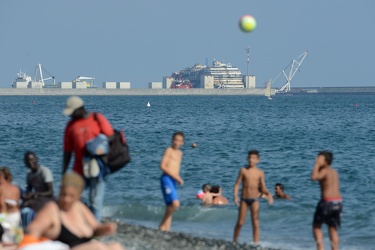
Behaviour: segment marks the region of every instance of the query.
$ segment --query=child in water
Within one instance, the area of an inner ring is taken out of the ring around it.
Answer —
[[[322,151],[317,156],[311,177],[313,181],[319,181],[321,190],[321,199],[317,205],[313,221],[313,232],[317,247],[318,250],[323,250],[323,234],[321,228],[322,224],[324,223],[328,225],[331,244],[331,250],[338,250],[339,244],[339,238],[337,230],[340,226],[340,219],[342,211],[342,199],[339,190],[339,177],[337,171],[330,166],[333,159],[333,153],[326,151]]]
[[[261,193],[267,195],[269,204],[272,205],[273,203],[273,198],[271,193],[267,190],[265,182],[264,172],[260,170],[257,166],[259,159],[259,152],[255,150],[250,150],[248,154],[248,166],[245,168],[241,168],[236,182],[234,186],[234,201],[237,206],[239,206],[239,210],[238,219],[234,230],[233,243],[237,241],[240,231],[245,221],[248,208],[250,208],[251,214],[252,223],[253,231],[253,242],[258,244],[259,240],[260,231],[259,220],[259,182],[261,185]],[[239,201],[238,194],[238,190],[241,183],[243,183],[242,188],[241,198]]]
[[[212,186],[212,187],[208,184],[204,184],[202,187],[202,193],[198,193],[197,196],[197,198],[201,199],[203,205],[212,205],[210,204],[217,205],[227,205],[228,203],[227,199],[223,196],[222,195],[222,191],[220,186]]]
[[[179,176],[181,162],[183,153],[179,148],[184,144],[184,134],[181,132],[175,132],[172,137],[172,145],[165,150],[163,157],[161,161],[160,167],[163,173],[161,177],[161,187],[164,198],[166,205],[165,213],[163,218],[160,224],[159,229],[163,231],[170,231],[172,220],[172,214],[179,208],[180,204],[177,193],[177,183],[183,186],[183,179]]]

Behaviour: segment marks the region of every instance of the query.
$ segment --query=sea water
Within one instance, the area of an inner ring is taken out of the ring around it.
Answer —
[[[269,206],[265,200],[260,202],[261,245],[286,249],[311,249],[315,247],[312,235],[312,218],[320,195],[319,184],[311,181],[310,177],[316,154],[321,150],[331,150],[334,154],[333,167],[338,170],[340,177],[340,188],[343,198],[342,228],[339,230],[341,249],[375,249],[375,180],[375,146],[375,95],[313,95],[277,96],[270,101],[265,97],[239,96],[83,96],[86,109],[104,114],[116,129],[124,129],[133,160],[126,168],[110,176],[107,183],[104,212],[105,216],[126,222],[157,228],[162,218],[165,206],[160,189],[160,161],[165,148],[170,145],[172,133],[179,130],[186,134],[181,171],[184,185],[177,188],[182,207],[173,215],[172,231],[185,232],[202,237],[231,240],[239,209],[233,205],[233,186],[240,168],[245,166],[248,149],[260,150],[260,168],[264,170],[268,189],[273,192],[275,183],[283,183],[287,194],[292,196],[292,201],[276,200],[273,206]],[[67,97],[57,96],[0,96],[0,165],[9,166],[14,176],[14,181],[24,187],[27,170],[23,162],[23,155],[27,149],[36,152],[42,164],[52,169],[55,178],[54,187],[57,193],[61,177],[63,135],[65,126],[69,119],[62,114]],[[220,207],[202,207],[194,195],[204,183],[219,184],[231,205]],[[240,242],[251,243],[252,237],[249,215],[239,237]],[[329,246],[327,228],[323,226],[325,247]],[[191,143],[196,143],[198,148],[192,148]]]

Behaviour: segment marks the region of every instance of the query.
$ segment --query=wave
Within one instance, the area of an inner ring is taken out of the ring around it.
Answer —
[[[234,206],[223,207],[217,206],[210,206],[194,205],[192,206],[182,206],[174,213],[173,218],[174,221],[189,222],[213,222],[219,220],[231,221],[235,221],[237,217],[237,209],[234,209]],[[131,203],[133,204],[106,206],[103,211],[104,217],[109,217],[109,218],[122,220],[126,219],[148,221],[160,221],[163,215],[165,210],[165,206],[150,205],[146,205],[138,203]]]

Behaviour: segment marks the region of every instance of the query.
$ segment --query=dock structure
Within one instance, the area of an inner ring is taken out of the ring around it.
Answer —
[[[261,96],[265,96],[265,88],[243,89],[204,89],[200,88],[194,89],[128,89],[114,89],[92,88],[77,88],[73,89],[55,88],[25,89],[17,88],[0,88],[0,96],[31,96],[35,95],[56,96],[83,95],[102,96],[161,96],[165,95],[184,96],[209,96],[213,95],[220,96],[238,95]],[[275,89],[272,89],[272,95],[275,95]]]

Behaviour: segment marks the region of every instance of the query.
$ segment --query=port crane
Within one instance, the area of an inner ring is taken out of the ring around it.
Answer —
[[[36,67],[34,77],[34,81],[37,82],[42,82],[42,86],[46,86],[45,85],[44,81],[51,80],[52,78],[53,82],[53,85],[56,85],[55,81],[55,77],[49,73],[48,72],[46,69],[41,66],[41,64],[37,64]],[[47,78],[43,78],[43,72],[45,72],[48,76]]]
[[[287,82],[281,88],[276,90],[276,93],[285,92],[289,92],[291,88],[291,81],[296,73],[296,72],[300,70],[300,67],[302,63],[307,56],[308,55],[308,51],[305,51],[305,52],[297,57],[298,58],[293,59],[291,63],[287,66],[275,77],[273,81],[272,80],[268,83],[271,85],[282,75],[284,76]]]

